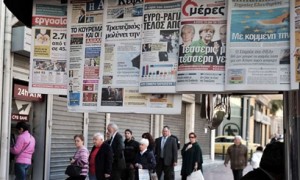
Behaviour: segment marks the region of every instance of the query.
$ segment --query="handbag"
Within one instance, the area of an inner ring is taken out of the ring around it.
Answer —
[[[138,169],[138,174],[139,180],[149,180],[150,178],[149,170],[147,169]]]
[[[82,172],[82,167],[79,166],[74,164],[70,164],[72,165],[68,165],[65,171],[65,174],[71,177],[73,177],[80,176],[81,170]]]
[[[187,177],[187,180],[204,180],[203,174],[202,174],[201,170],[197,170],[197,171],[192,172],[192,174]]]

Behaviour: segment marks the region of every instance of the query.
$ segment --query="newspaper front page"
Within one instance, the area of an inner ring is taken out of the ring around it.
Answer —
[[[67,5],[61,5],[60,2],[55,3],[43,0],[35,0],[33,5],[32,28],[32,41],[30,59],[30,71],[29,88],[29,92],[33,93],[50,94],[59,94],[63,95],[67,94],[67,83],[66,60],[66,36],[67,14]]]
[[[245,90],[260,91],[265,91],[290,90],[290,44],[289,15],[290,13],[288,0],[259,1],[245,0],[234,0],[228,2],[228,9],[230,10],[228,13],[228,31],[230,34],[227,38],[226,71],[225,86],[225,90],[230,91],[241,91]]]
[[[92,112],[97,111],[98,90],[100,66],[100,60],[102,36],[103,6],[103,0],[94,0],[90,1],[77,1],[69,2],[68,7],[68,45],[69,49],[68,54],[68,65],[69,69],[68,76],[68,110],[76,112]]]
[[[290,44],[291,56],[290,61],[291,59],[290,67],[291,89],[293,90],[297,90],[299,89],[300,75],[300,1],[298,0],[291,0],[290,3],[290,36],[291,34]]]
[[[181,8],[181,0],[171,1],[160,1],[146,0],[144,6],[144,11],[142,37],[142,47],[140,71],[140,85],[139,92],[144,93],[175,93],[177,70],[177,66],[179,47],[179,32]]]
[[[182,3],[182,13],[180,34],[179,43],[179,55],[178,62],[177,83],[176,90],[180,92],[188,92],[192,91],[197,92],[220,92],[224,91],[224,83],[226,43],[226,30],[227,32],[226,23],[227,23],[226,19],[227,13],[225,1],[205,0],[207,1],[195,0],[194,1],[188,0],[184,0]]]
[[[103,112],[125,112],[161,114],[177,114],[181,112],[181,95],[152,94],[139,94],[139,80],[141,51],[141,44],[142,38],[141,33],[143,21],[143,1],[124,1],[112,0],[110,1],[105,1],[103,33],[103,42],[102,46],[103,50],[101,54],[101,64],[99,91],[101,94],[98,98],[98,111]]]

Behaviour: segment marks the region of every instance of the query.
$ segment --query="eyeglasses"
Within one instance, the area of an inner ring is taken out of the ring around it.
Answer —
[[[196,138],[194,136],[190,136],[189,138]]]

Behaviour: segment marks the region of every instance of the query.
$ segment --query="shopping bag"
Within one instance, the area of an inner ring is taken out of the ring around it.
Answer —
[[[204,180],[203,174],[202,174],[201,170],[196,170],[198,171],[195,171],[190,175],[187,177],[187,180]]]
[[[149,170],[147,169],[138,169],[139,180],[149,180],[150,178]]]

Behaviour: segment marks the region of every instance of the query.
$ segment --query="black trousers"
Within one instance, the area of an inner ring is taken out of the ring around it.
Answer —
[[[160,158],[158,163],[157,161],[156,172],[159,180],[160,180],[162,175],[162,171],[164,174],[164,180],[173,180],[175,179],[174,172],[174,168],[173,164],[170,166],[168,166],[164,165],[164,162],[162,158]]]
[[[86,178],[86,176],[85,176],[79,175],[81,176],[73,177],[69,177],[65,180],[85,180]]]
[[[239,169],[235,170],[232,169],[233,174],[234,178],[234,180],[240,180],[242,178],[243,174],[243,169]]]

